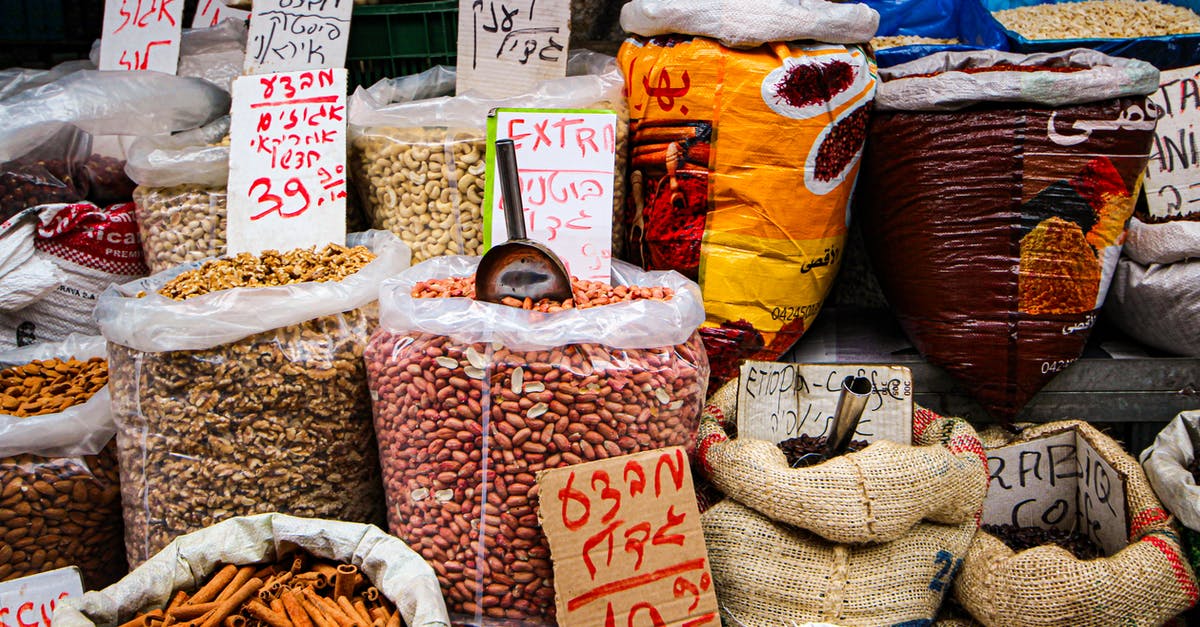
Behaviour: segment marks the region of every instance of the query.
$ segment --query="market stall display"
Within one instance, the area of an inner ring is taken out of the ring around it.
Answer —
[[[233,518],[176,539],[120,581],[100,591],[86,593],[82,598],[65,600],[53,614],[53,623],[62,627],[91,627],[95,625],[151,625],[166,621],[198,625],[228,625],[232,624],[384,626],[404,624],[414,627],[450,627],[432,570],[407,545],[373,526],[333,520],[309,519],[273,513]],[[387,621],[380,618],[380,611],[388,613]]]
[[[941,53],[881,71],[883,81],[867,140],[863,177],[856,201],[864,237],[883,290],[907,335],[930,362],[948,369],[995,419],[1010,420],[1048,380],[1079,357],[1111,280],[1150,148],[1155,119],[1143,96],[1157,89],[1157,71],[1146,62],[1108,57],[1087,49],[1029,56],[991,51]]]
[[[104,340],[100,337],[72,336],[62,342],[46,343],[0,353],[0,568],[0,582],[72,565],[79,566],[87,589],[104,587],[125,574],[119,487],[113,439],[115,428],[110,410]]]
[[[879,17],[873,10],[859,4],[758,2],[752,8],[707,1],[683,7],[649,0],[635,0],[624,7],[621,20],[625,29],[643,36],[625,41],[618,56],[630,102],[632,153],[631,159],[628,257],[651,270],[675,270],[701,284],[707,320],[700,332],[710,356],[714,385],[734,377],[740,358],[774,359],[790,348],[814,320],[839,268],[846,237],[848,209],[876,86],[874,63],[859,48],[819,43],[766,43],[806,39],[822,41],[868,41]],[[755,48],[737,49],[718,44],[714,39]],[[793,19],[767,21],[776,12]]]
[[[540,470],[672,445],[691,446],[708,379],[707,362],[695,330],[703,318],[697,286],[675,273],[643,271],[614,261],[614,285],[575,280],[573,301],[496,304],[475,301],[472,276],[479,258],[450,255],[420,264],[382,285],[380,327],[365,352],[372,393],[391,531],[419,551],[434,567],[451,611],[481,620],[513,619],[542,624],[555,620],[554,590],[549,549],[537,521],[535,474]]]
[[[992,49],[1008,50],[1008,43],[1005,33],[978,0],[865,0],[866,4],[877,11],[880,16],[879,29],[870,43],[879,67],[888,67],[946,50]]]
[[[707,476],[727,497],[701,515],[723,619],[734,624],[769,625],[826,622],[846,626],[890,625],[930,623],[954,581],[955,572],[978,526],[978,516],[989,477],[980,441],[966,421],[941,417],[921,408],[914,412],[912,446],[880,440],[859,451],[803,468],[791,468],[781,450],[768,441],[727,437],[721,425],[737,421],[737,383],[729,383],[712,397],[700,425],[698,456]]]
[[[100,298],[95,315],[109,344],[114,418],[117,423],[128,556],[132,565],[139,564],[176,537],[235,515],[275,511],[371,523],[381,518],[382,499],[362,351],[376,320],[379,283],[408,266],[409,249],[388,232],[373,231],[349,237],[350,248],[331,245],[320,251],[264,252],[261,256],[243,255],[185,266],[107,290]]]

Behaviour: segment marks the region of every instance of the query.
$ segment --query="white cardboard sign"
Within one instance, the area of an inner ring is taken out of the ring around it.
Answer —
[[[215,27],[225,20],[229,19],[246,20],[251,12],[230,7],[226,5],[224,0],[200,0],[191,25],[192,28],[204,28]]]
[[[106,0],[103,20],[99,64],[99,70],[124,70],[128,71],[149,70],[175,74],[178,62],[184,0]]]
[[[342,68],[345,63],[353,0],[254,0],[250,23],[244,68],[245,74],[258,74],[322,68]]]
[[[83,593],[81,576],[78,567],[71,566],[0,583],[0,627],[51,627],[51,621],[55,608],[63,599],[80,597]]]
[[[345,242],[346,188],[346,98],[347,70],[339,68],[239,77],[233,84],[227,246],[229,255],[245,252],[258,253],[266,249],[284,250]]]
[[[570,37],[570,0],[459,0],[459,15],[456,89],[459,94],[472,90],[489,97],[504,97],[521,93],[534,83],[544,80],[564,77],[566,73],[567,47]]]
[[[912,442],[913,386],[911,371],[906,367],[884,365],[818,364],[801,364],[747,360],[742,365],[739,379],[737,424],[739,436],[766,440],[775,443],[804,434],[816,437],[826,436],[830,430],[843,379],[847,376],[863,376],[871,381],[872,391],[854,438],[868,441],[887,440],[907,444]]]
[[[1126,508],[1126,477],[1106,462],[1084,438],[1074,430],[1026,442],[987,450],[991,480],[981,520],[985,524],[1007,524],[1025,527],[1057,528],[1083,533],[1110,556],[1127,546],[1129,529]]]
[[[1157,106],[1161,116],[1158,120],[1145,177],[1145,188],[1149,214],[1155,218],[1168,219],[1200,213],[1200,142],[1196,141],[1200,123],[1200,65],[1160,72],[1160,89],[1147,98]]]
[[[489,248],[509,239],[502,208],[501,186],[493,183],[497,180],[493,147],[496,139],[514,139],[521,182],[527,237],[547,246],[562,259],[572,277],[609,283],[611,279],[612,233],[612,214],[617,118],[612,111],[592,110],[498,109],[490,119],[485,197],[485,246]]]

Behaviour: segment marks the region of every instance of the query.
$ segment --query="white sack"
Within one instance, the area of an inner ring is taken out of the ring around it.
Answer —
[[[644,36],[675,34],[697,35],[717,39],[724,45],[736,48],[751,48],[765,43],[799,40],[813,40],[829,43],[858,43],[870,41],[878,28],[880,14],[866,4],[833,2],[821,0],[634,0],[622,8],[620,22],[625,31]]]
[[[1180,412],[1158,435],[1152,445],[1142,452],[1140,460],[1153,489],[1168,510],[1172,513],[1188,528],[1200,531],[1200,486],[1197,486],[1192,475],[1186,468],[1193,460],[1194,452],[1184,421],[1200,426],[1200,410]]]

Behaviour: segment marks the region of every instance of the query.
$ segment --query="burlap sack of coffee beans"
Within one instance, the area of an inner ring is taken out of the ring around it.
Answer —
[[[378,284],[408,265],[409,249],[388,232],[373,231],[349,236],[352,243],[365,243],[378,257],[340,281],[304,282],[281,286],[226,289],[176,301],[156,292],[184,267],[105,291],[97,306],[97,320],[110,345],[113,412],[117,423],[128,555],[131,565],[139,564],[176,537],[233,516],[276,511],[312,517],[371,523],[382,522],[382,494],[362,352],[377,320]],[[280,273],[299,263],[286,254],[279,256]],[[176,284],[174,293],[189,295],[189,286]],[[265,273],[255,269],[251,279]]]
[[[1111,556],[1082,561],[1055,547],[1039,547],[1015,553],[998,538],[983,531],[977,534],[964,560],[955,589],[955,599],[979,621],[988,627],[1045,627],[1067,625],[1077,627],[1158,626],[1196,603],[1198,596],[1196,578],[1184,554],[1174,519],[1161,505],[1139,464],[1115,441],[1081,420],[1050,423],[1029,428],[1016,437],[1007,437],[997,428],[983,433],[985,444],[991,447],[1018,443],[1076,429],[1108,464],[1126,477],[1126,509],[1130,525],[1130,545]]]
[[[988,479],[982,444],[966,421],[940,417],[920,407],[914,412],[913,447],[879,440],[861,451],[805,468],[789,469],[783,452],[770,442],[727,438],[719,424],[736,418],[736,384],[731,382],[711,398],[702,418],[698,454],[706,474],[728,497],[701,515],[715,587],[724,620],[731,624],[754,626],[825,622],[847,627],[929,623],[934,618],[976,530]]]

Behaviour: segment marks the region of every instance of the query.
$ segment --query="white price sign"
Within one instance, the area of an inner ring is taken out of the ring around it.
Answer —
[[[149,70],[175,74],[177,69],[182,25],[183,0],[106,0],[102,27],[99,66],[99,70],[125,70],[130,71]]]
[[[82,596],[83,592],[80,573],[78,567],[67,567],[0,583],[0,625],[11,627],[51,627],[51,619],[58,604],[64,599]]]
[[[250,22],[244,67],[244,74],[257,74],[327,68],[342,68],[345,63],[353,0],[254,0]]]
[[[205,28],[217,26],[223,21],[229,19],[246,20],[251,12],[230,7],[226,5],[224,0],[200,0],[191,25],[192,28]]]
[[[1169,219],[1200,214],[1200,155],[1197,135],[1200,125],[1200,65],[1160,72],[1160,89],[1147,98],[1158,107],[1160,115],[1154,134],[1154,142],[1146,169],[1145,188],[1150,218]]]
[[[504,97],[521,93],[538,81],[564,77],[566,73],[567,47],[570,37],[570,0],[459,0],[458,49],[456,83],[457,93],[475,91],[489,97]]]

